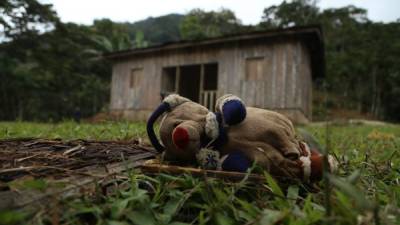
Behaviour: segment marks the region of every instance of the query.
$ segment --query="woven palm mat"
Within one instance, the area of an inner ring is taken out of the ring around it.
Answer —
[[[40,139],[29,139],[0,140],[0,182],[6,182],[14,180],[27,175],[35,177],[49,177],[57,179],[67,177],[73,174],[87,172],[85,168],[104,166],[111,163],[122,162],[127,159],[137,158],[138,159],[152,158],[156,153],[153,148],[139,144],[139,141],[97,141],[79,140],[65,141],[57,139],[52,140]]]

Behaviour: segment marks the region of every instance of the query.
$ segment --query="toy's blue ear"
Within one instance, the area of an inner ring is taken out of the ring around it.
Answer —
[[[252,167],[251,166],[251,163],[249,159],[242,153],[238,151],[231,153],[221,158],[219,164],[220,169],[227,171],[246,172],[248,168]]]
[[[227,126],[234,125],[235,125],[243,121],[246,117],[246,108],[244,104],[241,99],[233,95],[225,95],[218,99],[216,107],[216,111],[221,113],[223,120],[224,124],[229,125]]]

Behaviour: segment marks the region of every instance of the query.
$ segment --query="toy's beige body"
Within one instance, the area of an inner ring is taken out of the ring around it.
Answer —
[[[301,175],[302,171],[298,166],[298,160],[302,154],[299,142],[296,138],[295,130],[290,120],[286,117],[276,112],[257,108],[247,107],[247,116],[245,120],[239,124],[228,129],[228,141],[224,147],[219,151],[223,154],[227,154],[232,150],[237,150],[241,151],[252,161],[256,162],[270,172],[277,175],[283,175],[289,173],[297,177]]]

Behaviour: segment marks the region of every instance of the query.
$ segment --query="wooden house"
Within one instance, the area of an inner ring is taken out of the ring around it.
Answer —
[[[305,123],[312,119],[312,83],[313,79],[324,76],[324,53],[323,40],[320,27],[309,26],[249,33],[195,41],[184,41],[168,43],[162,45],[109,53],[104,56],[113,62],[112,77],[110,111],[116,116],[132,120],[146,120],[149,115],[160,103],[162,93],[177,93],[212,109],[218,96],[228,93],[234,94],[242,98],[246,105],[274,110],[285,114],[295,122],[300,123]]]

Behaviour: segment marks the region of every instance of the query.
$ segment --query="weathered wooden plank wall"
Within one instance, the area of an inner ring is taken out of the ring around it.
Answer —
[[[311,119],[311,73],[310,56],[305,46],[298,40],[281,40],[273,42],[237,43],[233,45],[218,46],[167,51],[129,58],[115,63],[113,70],[110,110],[152,110],[159,104],[160,100],[162,69],[166,67],[209,63],[218,62],[218,96],[228,93],[238,95],[250,106],[274,109],[296,109],[302,111],[307,117]],[[246,60],[256,57],[262,59],[262,65],[256,65],[254,71],[262,71],[263,77],[255,76],[246,79]],[[143,69],[141,84],[133,90],[129,85],[132,69]]]

